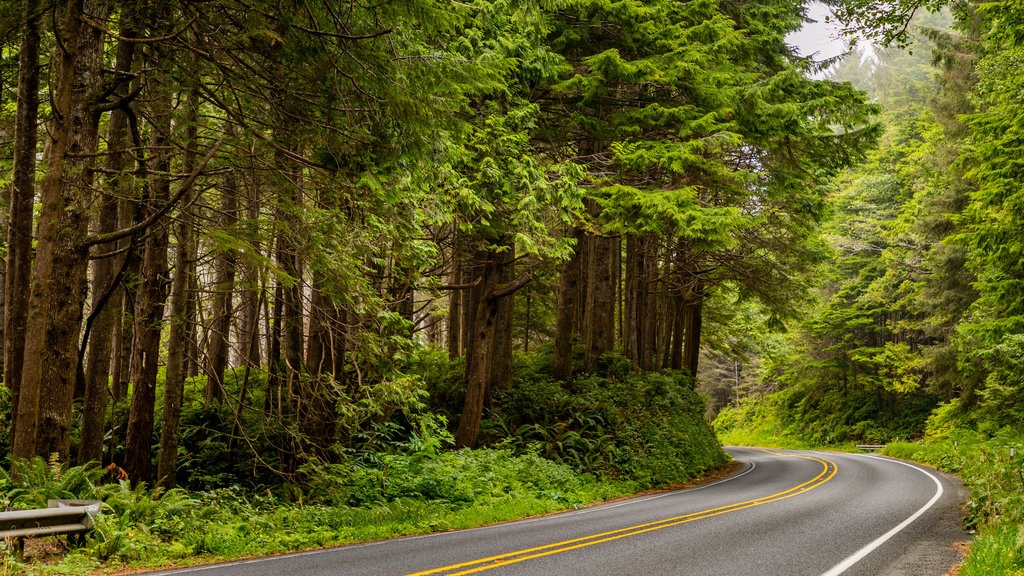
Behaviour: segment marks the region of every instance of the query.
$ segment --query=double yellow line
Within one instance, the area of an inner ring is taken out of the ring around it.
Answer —
[[[770,454],[800,458],[820,463],[823,469],[814,478],[786,490],[762,497],[737,503],[610,531],[474,560],[410,574],[407,576],[419,576],[438,575],[455,576],[471,574],[507,565],[578,549],[713,517],[786,499],[805,493],[830,481],[837,474],[837,467],[834,462],[808,456],[769,452]]]

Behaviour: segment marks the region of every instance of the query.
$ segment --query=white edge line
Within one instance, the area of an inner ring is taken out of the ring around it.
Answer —
[[[940,480],[936,476],[921,468],[905,462],[875,456],[865,455],[864,457],[901,464],[917,470],[932,479],[937,486],[937,490],[931,500],[911,516],[895,527],[859,550],[826,572],[821,576],[838,576],[856,564],[919,518],[937,502],[943,494],[944,490]]]
[[[359,548],[377,545],[398,540],[411,540],[441,537],[453,532],[437,532],[368,542],[359,542],[319,549],[286,553],[263,557],[168,569],[154,572],[144,572],[139,576],[169,576],[245,565],[280,559],[315,555],[335,551],[341,548]],[[748,468],[742,472],[717,481],[690,488],[669,491],[651,496],[631,498],[621,502],[594,506],[578,510],[567,511],[550,515],[505,522],[493,525],[456,530],[460,532],[483,530],[513,523],[529,523],[543,521],[554,516],[577,515],[644,502],[669,496],[701,490],[737,479],[750,473],[757,467],[754,461],[747,461]]]

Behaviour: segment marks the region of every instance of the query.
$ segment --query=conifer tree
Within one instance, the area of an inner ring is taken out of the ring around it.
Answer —
[[[627,236],[622,347],[642,369],[658,368],[660,358],[674,358],[695,373],[700,341],[701,307],[709,292],[727,283],[742,296],[756,297],[784,312],[787,308],[780,280],[790,279],[813,257],[814,226],[821,213],[819,181],[860,156],[878,134],[869,117],[876,109],[847,84],[807,79],[784,40],[785,33],[800,25],[800,8],[789,3],[679,3],[654,1],[613,3],[583,2],[561,12],[551,45],[573,65],[573,73],[552,88],[540,137],[589,168],[596,206],[589,229]],[[582,302],[584,321],[575,323],[576,331],[608,311],[585,296],[601,291],[593,283],[607,283],[613,276],[592,274],[606,259],[596,262],[586,233],[575,254],[581,271],[563,275],[562,302]],[[688,320],[677,329],[657,324],[673,301],[664,298],[671,293],[677,312]],[[574,323],[563,323],[555,364],[564,366]]]

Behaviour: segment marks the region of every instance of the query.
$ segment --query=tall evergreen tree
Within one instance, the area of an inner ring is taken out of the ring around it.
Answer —
[[[813,256],[814,223],[820,216],[821,192],[816,183],[860,156],[878,134],[869,117],[876,109],[847,84],[807,79],[783,37],[800,24],[801,8],[790,3],[680,3],[654,2],[583,2],[560,12],[551,45],[573,65],[573,74],[557,85],[547,100],[540,138],[589,168],[596,202],[592,228],[636,238],[626,243],[624,335],[621,345],[641,368],[656,368],[665,356],[695,372],[700,340],[701,308],[710,291],[729,281],[742,295],[758,297],[782,311],[786,308],[778,280],[788,279]],[[590,273],[607,262],[585,233],[574,257],[581,268],[563,276],[562,302],[582,302],[584,321],[562,323],[555,365],[564,365],[574,330],[591,323],[603,324],[609,309],[588,296],[606,291],[593,284],[613,281],[614,275]],[[676,329],[658,324],[672,301],[659,296],[671,294],[686,321]],[[677,346],[677,353],[660,353]]]

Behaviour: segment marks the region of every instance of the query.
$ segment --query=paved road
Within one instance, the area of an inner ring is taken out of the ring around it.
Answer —
[[[634,498],[572,512],[484,528],[359,545],[272,558],[151,574],[203,576],[426,575],[486,574],[496,576],[710,575],[863,576],[942,576],[958,558],[953,543],[969,539],[960,528],[958,509],[966,493],[956,480],[932,470],[876,456],[735,448],[730,451],[742,466],[734,476],[701,487]]]

